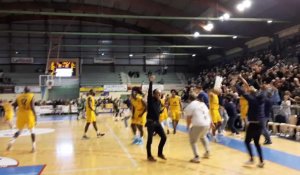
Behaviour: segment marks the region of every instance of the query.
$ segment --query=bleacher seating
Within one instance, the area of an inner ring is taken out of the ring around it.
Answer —
[[[292,106],[291,107],[292,111],[292,115],[286,118],[286,122],[283,123],[277,120],[275,116],[277,115],[278,108],[280,108],[280,106],[274,106],[273,109],[273,122],[269,122],[268,125],[270,130],[272,134],[282,137],[289,138],[291,139],[296,138],[296,140],[300,140],[300,136],[299,138],[300,132],[300,126],[297,126],[298,118],[300,110],[300,106],[296,105]]]
[[[11,78],[12,83],[16,85],[38,85],[39,83],[39,77],[40,73],[6,73],[6,76]]]
[[[100,72],[102,73],[83,73],[81,76],[81,80],[80,84],[83,86],[92,86],[114,84],[122,84],[120,73],[104,72]]]
[[[177,77],[176,73],[167,73],[169,74],[161,75],[156,75],[156,81],[157,83],[166,84],[181,84],[181,82],[179,78]],[[147,74],[143,73],[140,73],[140,74],[139,78],[130,78],[131,82],[131,83],[136,84],[138,84],[142,82],[148,82],[148,78]]]
[[[142,82],[147,82],[148,80],[148,76],[144,73],[140,73],[140,77],[138,78],[130,78],[130,81],[126,82],[122,82],[121,73],[105,72],[95,73],[90,72],[86,72],[81,75],[81,79],[80,84],[83,86],[96,86],[108,84],[120,84],[125,83],[125,84],[129,83],[138,84]],[[18,85],[38,85],[39,83],[39,75],[42,73],[6,73],[6,76],[11,78],[13,84]],[[162,84],[180,84],[182,83],[176,74],[177,73],[167,73],[169,74],[161,75],[156,75],[156,82]]]

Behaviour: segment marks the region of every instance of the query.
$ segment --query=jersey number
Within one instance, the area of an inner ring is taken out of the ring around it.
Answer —
[[[21,100],[21,104],[24,106],[26,106],[27,100],[26,98],[22,99]]]

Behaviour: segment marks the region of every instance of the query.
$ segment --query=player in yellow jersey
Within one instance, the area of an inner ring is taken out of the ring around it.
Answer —
[[[12,105],[10,100],[10,102],[6,100],[4,100],[0,105],[3,107],[4,111],[4,119],[5,123],[7,123],[9,125],[10,129],[13,129],[13,124],[12,119],[13,121],[14,111],[13,107]]]
[[[222,123],[222,118],[219,111],[220,106],[219,103],[219,99],[218,94],[220,94],[220,90],[214,89],[212,89],[209,93],[209,109],[213,124],[214,124],[214,127],[212,128],[212,132],[214,140],[217,141],[216,135],[216,131],[218,130]]]
[[[247,120],[247,116],[249,105],[248,106],[248,101],[242,96],[240,96],[239,105],[240,103],[240,114],[242,122],[242,127],[243,125],[244,130],[246,130]],[[246,86],[243,85],[243,90],[246,92],[248,92],[248,88],[247,90]]]
[[[34,94],[30,93],[30,89],[27,87],[24,88],[24,93],[20,94],[17,98],[15,103],[14,104],[15,107],[18,107],[16,114],[17,117],[16,126],[18,130],[8,144],[7,148],[8,152],[17,138],[21,133],[26,126],[29,130],[31,134],[32,144],[32,152],[35,152],[36,148],[35,138],[35,134],[34,130],[36,123],[36,114],[34,108]]]
[[[86,102],[86,108],[85,106],[86,112],[86,123],[84,131],[84,135],[83,135],[82,139],[89,139],[89,138],[86,133],[87,133],[89,127],[91,123],[92,123],[95,130],[97,134],[97,137],[100,137],[105,135],[104,133],[100,133],[98,130],[96,123],[96,109],[95,94],[93,90],[91,89],[88,94]]]
[[[169,131],[169,120],[167,108],[168,103],[168,99],[166,98],[165,100],[164,95],[165,94],[161,94],[161,113],[159,119],[160,122],[163,128],[164,128],[165,125],[167,129],[167,134],[171,133]]]
[[[139,87],[133,87],[132,89],[131,98],[131,102],[132,120],[131,126],[134,136],[133,144],[143,144],[143,134],[144,136],[143,126],[145,125],[146,119],[146,113],[147,107],[145,101],[143,100],[142,93]],[[139,130],[140,135],[138,138],[137,134],[137,130]]]
[[[177,95],[177,91],[174,89],[172,89],[171,92],[171,96],[168,101],[169,101],[169,106],[170,114],[172,119],[173,129],[173,134],[177,134],[176,133],[177,126],[181,117],[182,113],[182,109],[181,98]]]

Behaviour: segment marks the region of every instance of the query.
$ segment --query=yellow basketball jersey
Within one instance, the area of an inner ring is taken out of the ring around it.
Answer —
[[[95,98],[91,95],[89,95],[86,101],[86,112],[90,112],[95,110],[95,106],[96,106],[95,102]],[[90,102],[90,107],[89,104],[89,100]]]
[[[18,112],[22,113],[25,112],[25,113],[29,111],[32,111],[31,103],[34,96],[34,94],[32,93],[26,93],[22,94],[17,97],[18,111]]]
[[[217,95],[213,93],[210,93],[209,98],[209,105],[211,110],[219,110],[219,99]]]
[[[17,112],[17,118],[16,125],[18,129],[22,129],[27,125],[28,128],[30,129],[34,128],[35,124],[35,117],[31,105],[34,95],[33,93],[26,93],[19,95],[17,98],[18,109]]]
[[[140,113],[144,111],[145,109],[145,107],[142,102],[143,99],[142,96],[138,95],[137,94],[136,99],[132,98],[131,99],[131,103],[135,110],[135,112]]]
[[[180,111],[181,109],[180,104],[181,98],[178,96],[174,96],[176,97],[170,97],[169,100],[170,110],[175,111]]]
[[[162,111],[160,115],[159,120],[161,122],[165,120],[166,118],[167,120],[168,115],[167,110],[165,106],[165,100],[163,99],[159,100],[161,101],[161,109]]]
[[[12,113],[13,112],[13,108],[11,104],[8,102],[4,102],[3,106],[5,113]]]
[[[161,103],[161,106],[164,107],[165,105],[165,100],[164,99],[160,99]]]

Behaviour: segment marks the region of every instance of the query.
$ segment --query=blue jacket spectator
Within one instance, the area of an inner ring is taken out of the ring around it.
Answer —
[[[209,99],[208,95],[205,91],[201,91],[198,96],[198,99],[206,104],[206,105],[209,109]]]

